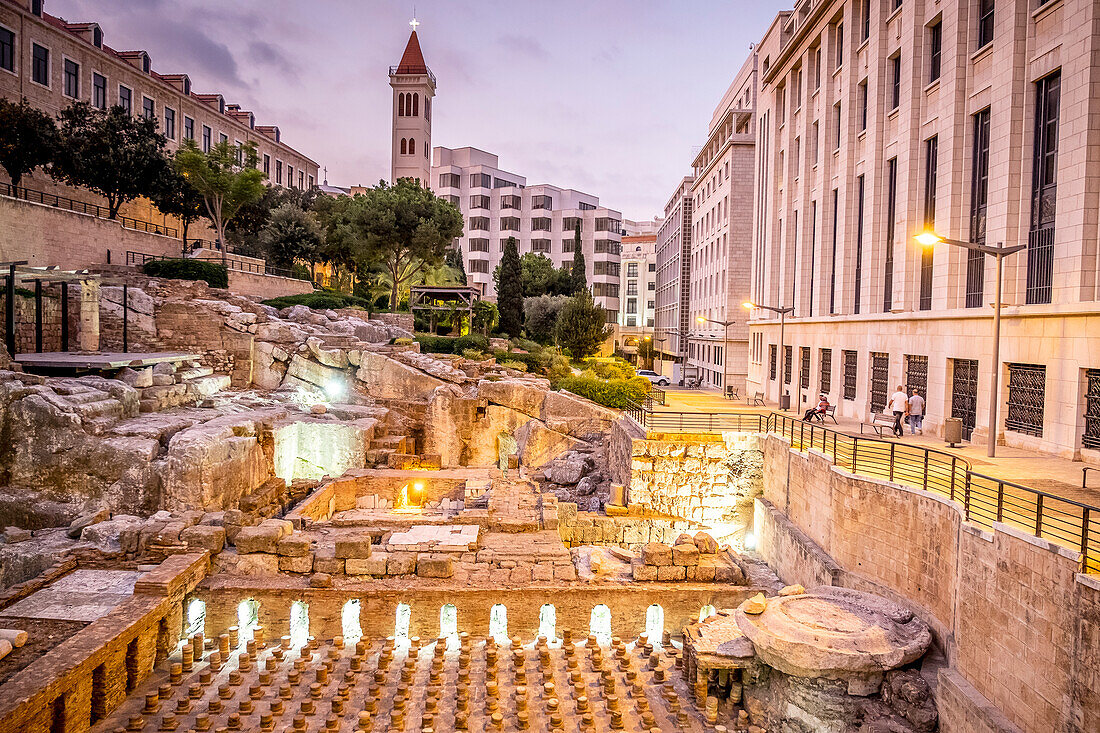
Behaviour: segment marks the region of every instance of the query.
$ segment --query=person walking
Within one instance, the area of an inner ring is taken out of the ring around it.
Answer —
[[[908,400],[908,415],[910,430],[911,434],[923,434],[922,423],[923,425],[923,413],[925,405],[925,399],[919,395],[918,390],[914,388],[911,395]]]
[[[908,408],[908,398],[902,385],[898,385],[896,391],[890,396],[889,405],[895,419],[893,430],[895,437],[899,438],[903,437],[904,433],[902,426],[902,419]]]

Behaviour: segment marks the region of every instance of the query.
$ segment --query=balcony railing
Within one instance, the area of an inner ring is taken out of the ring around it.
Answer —
[[[263,261],[257,262],[229,257],[224,263],[221,257],[194,257],[186,259],[224,264],[228,269],[249,273],[290,278],[309,281],[311,278],[290,269],[274,267]],[[169,255],[155,255],[127,250],[126,257],[126,265],[139,267],[152,260],[169,259],[180,259]]]
[[[9,183],[0,183],[0,195],[94,216],[105,219],[109,219],[109,208],[104,206],[84,202],[65,197],[21,187],[15,189]],[[164,236],[177,237],[177,229],[130,217],[117,215],[114,219],[125,228]]]

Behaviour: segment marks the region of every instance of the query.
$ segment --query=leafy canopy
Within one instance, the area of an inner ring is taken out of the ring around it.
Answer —
[[[574,234],[574,240],[573,261],[570,273],[573,285],[572,292],[578,294],[587,288],[586,264],[581,242],[581,232],[580,223],[578,222],[575,227]]]
[[[25,97],[18,103],[0,97],[0,164],[7,172],[14,188],[18,188],[22,176],[41,166],[45,166],[53,160],[58,142],[58,134],[55,122],[48,114],[30,105]]]
[[[264,247],[269,261],[280,267],[289,268],[298,260],[312,262],[318,259],[323,239],[320,229],[310,214],[292,203],[285,203],[273,211],[267,224],[260,234],[260,240]]]
[[[569,352],[574,360],[582,359],[597,353],[605,340],[610,336],[612,329],[606,322],[606,314],[603,308],[595,303],[586,287],[571,299],[562,309],[557,319],[557,335],[558,343]]]
[[[510,236],[506,242],[497,274],[497,302],[499,314],[499,327],[501,331],[513,337],[519,336],[522,328],[523,320],[523,304],[522,269],[515,238]]]

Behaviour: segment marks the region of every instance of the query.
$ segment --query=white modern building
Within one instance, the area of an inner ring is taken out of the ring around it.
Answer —
[[[671,377],[673,382],[679,384],[682,380],[682,370],[687,356],[687,336],[691,328],[690,287],[692,277],[690,272],[693,198],[691,191],[695,178],[688,176],[681,180],[664,209],[664,216],[656,236],[656,247],[655,339],[658,358],[654,368],[661,374]]]
[[[642,341],[649,338],[651,344],[655,334],[656,287],[656,242],[660,219],[644,222],[624,221],[620,274],[620,305],[617,331],[615,336],[616,346],[628,354],[636,354]]]
[[[598,197],[578,191],[545,184],[528,185],[525,177],[500,169],[497,155],[470,147],[454,149],[436,146],[433,153],[430,181],[436,194],[450,200],[462,211],[465,221],[464,233],[459,241],[469,284],[481,287],[483,296],[495,298],[493,271],[500,262],[505,243],[511,237],[515,238],[520,255],[531,252],[545,255],[558,267],[570,268],[573,261],[575,228],[579,226],[587,270],[586,276],[596,300],[608,313],[608,322],[615,322],[619,311],[622,220],[620,212],[601,206]]]

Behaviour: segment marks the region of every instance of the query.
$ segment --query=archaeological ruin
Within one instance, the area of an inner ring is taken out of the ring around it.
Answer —
[[[1080,553],[1007,524],[975,525],[952,499],[837,466],[826,450],[771,428],[765,415],[753,430],[666,434],[495,361],[419,352],[408,315],[273,307],[204,283],[157,279],[106,271],[74,280],[63,309],[55,285],[45,295],[83,365],[53,363],[34,352],[0,366],[0,733],[204,731],[750,731],[760,733],[1100,730],[1100,582],[1083,567]],[[60,328],[49,327],[45,352],[60,352]],[[27,353],[27,318],[21,317],[17,335]]]

